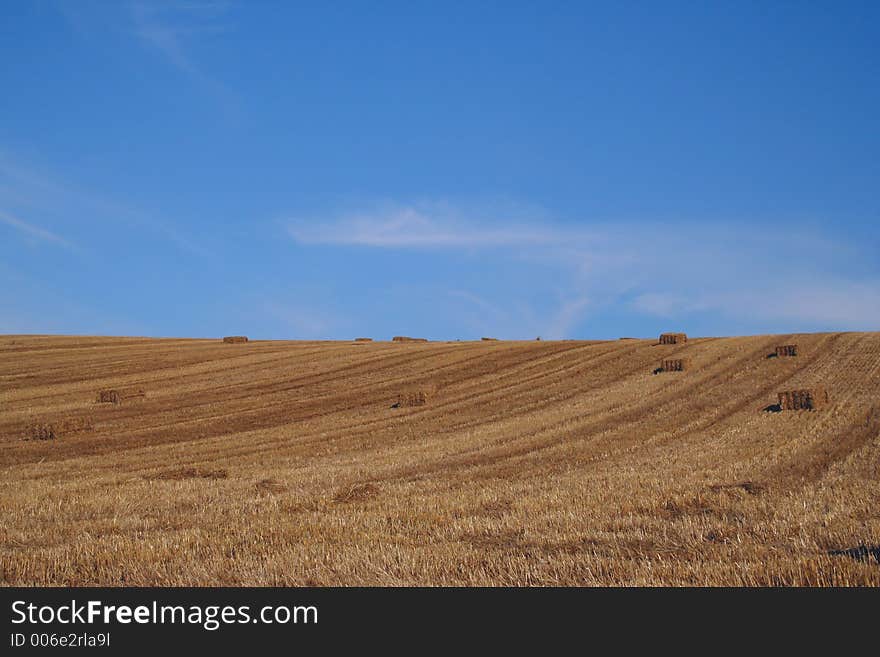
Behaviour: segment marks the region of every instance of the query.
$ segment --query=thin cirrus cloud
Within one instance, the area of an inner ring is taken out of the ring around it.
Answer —
[[[80,244],[89,245],[88,236],[113,225],[115,234],[122,223],[141,232],[154,234],[181,251],[202,257],[210,255],[208,249],[198,241],[178,230],[172,222],[136,207],[121,203],[100,193],[82,189],[59,178],[54,174],[36,170],[31,166],[23,164],[0,149],[0,203],[7,211],[2,221],[34,239],[51,242],[72,250],[81,250]],[[27,212],[49,216],[77,231],[78,244],[67,238],[19,218]]]
[[[430,216],[426,211],[413,207],[400,207],[376,212],[360,213],[344,216],[329,222],[294,221],[289,224],[288,231],[295,241],[306,244],[344,245],[387,248],[412,248],[503,247],[527,244],[541,244],[546,245],[560,242],[562,236],[551,230],[535,226],[516,224],[494,227],[480,227],[455,218]]]
[[[172,65],[188,74],[208,80],[190,54],[189,47],[196,39],[229,31],[229,26],[222,20],[229,7],[229,3],[205,1],[199,2],[173,2],[155,3],[141,0],[130,4],[129,9],[134,32],[145,44],[165,57]]]
[[[77,250],[76,245],[56,233],[21,219],[6,212],[0,211],[0,222],[11,227],[28,238],[41,242],[48,243],[62,247],[69,250]]]
[[[734,290],[681,293],[649,293],[640,295],[633,300],[632,307],[645,314],[670,319],[681,314],[696,313],[716,313],[731,317],[755,317],[763,320],[783,323],[806,322],[812,325],[852,330],[876,328],[880,323],[880,279],[861,281],[842,278],[834,278],[805,285],[793,283],[777,286],[770,284],[760,288],[750,287]]]
[[[853,330],[874,328],[880,321],[880,274],[872,257],[857,245],[794,222],[785,241],[768,240],[760,222],[734,222],[636,221],[575,226],[539,219],[487,220],[484,213],[475,218],[460,210],[438,212],[418,206],[399,205],[317,221],[292,220],[286,227],[292,239],[301,245],[347,246],[367,249],[431,249],[441,261],[443,251],[465,252],[482,251],[479,259],[486,268],[504,259],[515,260],[524,273],[534,268],[535,285],[545,287],[547,297],[556,299],[556,307],[546,312],[545,333],[564,338],[588,320],[600,318],[604,313],[625,311],[648,318],[699,317],[720,329],[733,319],[743,329],[810,330]],[[465,302],[480,298],[483,312],[503,325],[503,318],[516,316],[512,309],[523,304],[514,289],[470,290],[459,285],[454,293]],[[449,274],[439,268],[438,279]]]

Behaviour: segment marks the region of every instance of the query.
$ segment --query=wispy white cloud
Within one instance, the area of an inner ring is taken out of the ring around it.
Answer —
[[[130,11],[135,33],[142,41],[165,57],[169,62],[182,71],[200,78],[207,79],[190,55],[188,46],[198,38],[228,32],[229,26],[221,20],[230,6],[228,2],[169,2],[159,3],[140,0],[130,3]]]
[[[70,250],[77,250],[77,248],[73,243],[61,236],[51,231],[23,220],[6,212],[0,211],[0,223],[10,226],[21,233],[30,238],[42,242],[46,242],[57,245]]]
[[[581,325],[611,309],[657,318],[675,318],[684,315],[736,319],[741,324],[816,327],[832,329],[869,329],[880,324],[880,275],[876,260],[840,235],[829,235],[800,222],[782,227],[777,221],[769,231],[759,222],[728,222],[643,221],[567,224],[518,216],[469,215],[466,210],[414,205],[388,205],[381,208],[318,220],[291,220],[287,226],[290,236],[301,245],[336,245],[390,250],[421,249],[479,252],[478,259],[502,258],[517,262],[520,272],[535,271],[533,279],[542,281],[552,309],[543,311],[540,326],[549,338],[567,337]],[[521,329],[523,312],[513,313],[513,305],[523,306],[515,283],[507,290],[494,290],[492,294],[459,288],[455,292],[470,309],[478,308],[487,326],[510,326],[515,314]],[[787,238],[772,239],[781,229]]]
[[[756,317],[766,321],[805,322],[816,325],[855,330],[880,326],[880,280],[857,281],[840,278],[832,278],[827,280],[804,285],[790,279],[759,286],[748,285],[741,289],[695,291],[691,290],[683,293],[651,293],[640,295],[633,300],[632,306],[645,314],[668,318],[690,313],[718,313],[730,318]]]
[[[485,227],[443,211],[433,213],[413,206],[390,206],[376,211],[344,215],[329,222],[295,219],[288,222],[288,233],[298,242],[306,244],[345,245],[387,248],[413,248],[510,247],[520,245],[544,245],[564,243],[565,234],[557,230],[521,223],[516,221]]]
[[[190,77],[216,96],[220,102],[219,109],[234,115],[240,111],[241,100],[211,73],[206,53],[199,50],[209,42],[234,30],[235,26],[231,12],[237,3],[220,0],[210,0],[191,2],[184,0],[128,0],[120,3],[61,2],[54,4],[72,30],[82,38],[90,40],[113,39],[115,44],[119,37],[139,48],[156,55],[171,67]]]
[[[0,150],[0,203],[7,208],[16,208],[18,212],[6,214],[21,223],[26,223],[15,217],[27,211],[52,216],[69,224],[75,221],[77,230],[81,232],[91,224],[102,226],[112,225],[116,229],[121,224],[155,234],[184,252],[203,257],[211,254],[203,244],[179,231],[172,222],[136,207],[115,200],[102,193],[81,189],[60,179],[55,175],[36,170],[30,166],[25,165]],[[60,244],[64,243],[70,248],[79,248],[73,242],[49,231],[45,231],[44,239]],[[32,237],[38,237],[34,230],[44,230],[31,225]]]

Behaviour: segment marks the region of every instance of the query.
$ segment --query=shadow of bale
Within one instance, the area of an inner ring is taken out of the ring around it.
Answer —
[[[872,559],[880,565],[880,545],[870,546],[860,545],[855,547],[842,549],[830,550],[827,553],[832,556],[846,556],[856,560],[866,562]]]

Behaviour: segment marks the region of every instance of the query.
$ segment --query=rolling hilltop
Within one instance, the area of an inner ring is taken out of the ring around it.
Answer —
[[[0,584],[200,585],[326,585],[861,584],[880,586],[880,332],[695,339],[661,346],[656,340],[505,342],[307,342],[0,336]],[[815,411],[779,411],[777,392],[822,387],[828,403]],[[685,370],[654,373],[664,359],[687,363]],[[780,345],[797,344],[797,356],[767,357]]]

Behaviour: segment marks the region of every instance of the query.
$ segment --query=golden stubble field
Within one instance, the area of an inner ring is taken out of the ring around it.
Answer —
[[[880,567],[880,332],[693,339],[683,345],[658,345],[656,340],[530,342],[390,343],[181,340],[0,335],[0,583],[8,585],[879,585]],[[765,412],[780,390],[825,386],[831,402],[819,411]],[[22,440],[33,421],[61,426],[53,440]],[[651,374],[664,358],[688,358],[688,371]],[[424,405],[392,408],[400,395],[429,391]],[[117,404],[95,402],[102,388],[134,393]],[[798,343],[798,357],[766,358],[776,345]]]

